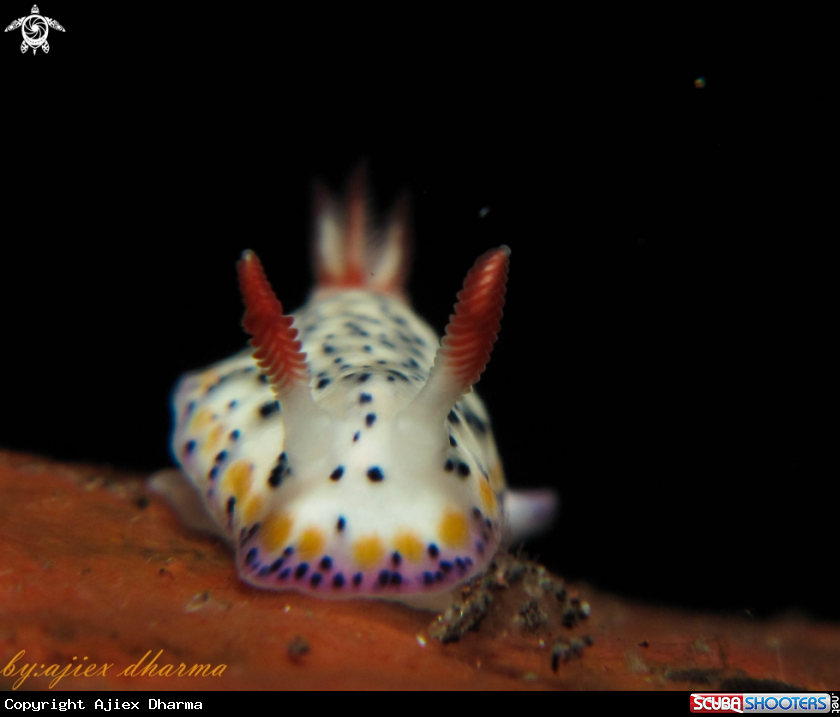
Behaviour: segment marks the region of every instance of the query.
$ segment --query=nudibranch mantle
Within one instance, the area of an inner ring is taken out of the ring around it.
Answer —
[[[317,195],[314,249],[317,284],[307,304],[292,315],[285,315],[255,254],[245,251],[237,267],[246,309],[243,325],[252,336],[250,349],[179,380],[174,397],[173,456],[198,493],[220,533],[234,546],[239,577],[254,586],[276,590],[292,589],[332,598],[388,598],[420,606],[442,606],[453,587],[484,570],[509,530],[527,534],[551,521],[555,498],[549,490],[516,495],[508,492],[486,409],[472,388],[488,362],[502,316],[509,252],[504,246],[480,257],[467,277],[442,341],[412,310],[404,297],[409,247],[405,201],[399,203],[382,242],[376,246],[368,236],[362,171],[353,178],[343,214],[323,190]]]

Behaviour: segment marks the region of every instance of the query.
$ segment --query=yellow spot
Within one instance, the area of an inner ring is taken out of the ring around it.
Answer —
[[[457,548],[465,546],[469,537],[469,531],[468,522],[464,515],[460,512],[451,510],[445,512],[439,526],[439,537],[444,546],[450,548]]]
[[[217,424],[211,431],[202,449],[207,454],[214,452],[225,430],[223,424]]]
[[[481,479],[479,482],[479,488],[481,503],[486,513],[492,514],[496,512],[497,507],[495,494],[490,484],[485,480]]]
[[[308,527],[302,533],[297,546],[297,553],[301,559],[306,560],[319,556],[322,552],[325,541],[324,533],[318,528],[314,527]]]
[[[229,467],[224,476],[222,483],[223,492],[230,493],[239,501],[248,492],[250,485],[251,474],[253,467],[249,461],[245,460],[238,460]]]
[[[495,491],[502,490],[505,486],[504,473],[500,462],[498,460],[491,466],[489,474],[490,484]]]
[[[423,558],[424,552],[424,546],[420,539],[412,531],[399,531],[394,538],[394,546],[397,552],[405,559],[411,562],[417,562]]]
[[[197,432],[206,428],[209,424],[213,422],[213,413],[211,409],[207,408],[203,408],[196,412],[191,421],[189,431],[192,432]]]
[[[262,523],[262,538],[265,548],[270,552],[278,551],[286,545],[292,526],[292,519],[288,514],[282,513],[269,515]]]
[[[215,372],[207,372],[202,375],[200,382],[200,390],[205,393],[209,387],[217,383],[219,379],[219,375]]]
[[[263,499],[258,495],[254,495],[249,498],[245,506],[243,513],[243,519],[245,523],[249,525],[257,521],[257,520],[263,511]]]
[[[382,560],[385,550],[382,542],[378,535],[374,534],[357,539],[353,545],[353,556],[357,566],[364,569],[374,566]]]

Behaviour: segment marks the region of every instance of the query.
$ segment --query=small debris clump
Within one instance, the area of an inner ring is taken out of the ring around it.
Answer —
[[[287,653],[291,661],[296,663],[299,662],[302,657],[310,652],[310,646],[306,639],[299,635],[298,635],[287,645]]]
[[[428,627],[428,635],[445,644],[459,640],[468,631],[478,629],[480,624],[485,623],[488,629],[506,635],[515,627],[520,634],[537,636],[541,644],[555,637],[551,652],[551,667],[556,672],[560,664],[581,656],[585,648],[593,643],[589,635],[580,638],[556,637],[554,633],[573,629],[579,622],[588,618],[590,611],[589,604],[567,590],[561,579],[551,575],[544,566],[517,556],[500,553],[491,564],[487,572],[475,578],[460,588],[460,597]]]

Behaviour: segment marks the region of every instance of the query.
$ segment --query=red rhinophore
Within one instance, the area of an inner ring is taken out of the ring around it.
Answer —
[[[364,269],[365,265],[365,233],[367,229],[366,185],[367,177],[366,162],[360,162],[353,173],[349,185],[347,200],[343,215],[337,215],[336,210],[325,188],[317,183],[315,187],[315,208],[316,229],[313,244],[317,284],[321,287],[333,287],[346,289],[364,287],[367,281]],[[329,219],[330,231],[340,232],[341,236],[336,238],[336,246],[323,246],[321,233],[324,229],[317,224],[325,217]],[[323,252],[334,252],[330,262]]]
[[[446,328],[436,364],[454,376],[464,391],[476,383],[487,364],[499,331],[505,294],[510,250],[506,245],[492,250],[480,256],[468,273],[462,290],[458,293],[454,311]]]
[[[308,367],[305,353],[301,352],[301,342],[297,339],[298,331],[292,327],[293,318],[283,314],[283,307],[270,286],[259,258],[251,251],[245,251],[238,263],[239,282],[246,309],[243,319],[243,327],[252,337],[250,342],[255,350],[253,355],[259,366],[268,377],[277,395],[287,387],[299,381],[308,381]]]

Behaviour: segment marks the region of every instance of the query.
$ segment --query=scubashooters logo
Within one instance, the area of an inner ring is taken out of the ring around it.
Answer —
[[[735,713],[739,714],[762,713],[779,713],[783,714],[800,713],[813,714],[828,713],[833,696],[826,693],[691,693],[690,712],[695,713]]]
[[[45,53],[49,53],[50,48],[47,38],[50,27],[61,32],[65,32],[64,28],[55,20],[41,15],[37,5],[33,5],[30,15],[15,20],[4,30],[7,32],[22,27],[23,41],[20,47],[22,53],[26,53],[29,48],[33,48],[33,57],[39,48]]]

